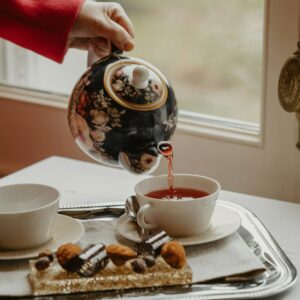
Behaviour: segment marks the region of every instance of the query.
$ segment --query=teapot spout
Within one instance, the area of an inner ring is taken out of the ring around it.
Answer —
[[[173,147],[171,142],[169,141],[162,141],[158,143],[156,148],[158,153],[164,156],[164,157],[168,157],[173,155]]]

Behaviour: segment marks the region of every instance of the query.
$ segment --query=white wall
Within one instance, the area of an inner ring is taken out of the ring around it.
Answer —
[[[68,127],[66,109],[55,108],[18,101],[8,100],[0,98],[0,174],[12,172],[51,155],[59,155],[88,160],[86,156],[82,154],[73,141],[71,134]]]
[[[263,121],[264,142],[262,147],[258,147],[199,136],[192,133],[186,134],[178,130],[174,139],[175,151],[175,172],[198,173],[212,176],[218,179],[224,189],[256,195],[296,202],[300,202],[300,152],[295,146],[298,136],[298,125],[294,115],[286,113],[280,106],[277,96],[277,85],[279,73],[283,63],[296,49],[298,37],[298,0],[272,0],[268,2],[270,6],[270,16],[267,27],[271,29],[265,44],[267,48],[265,85],[266,89],[265,94]],[[0,98],[0,172],[4,173],[16,170],[43,158],[53,155],[59,155],[82,159],[89,159],[75,146],[68,128],[66,111],[62,109],[3,99]],[[163,162],[158,172],[166,173],[166,167]]]

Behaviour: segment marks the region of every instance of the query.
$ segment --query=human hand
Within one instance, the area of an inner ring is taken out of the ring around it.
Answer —
[[[134,40],[133,42],[134,33],[132,24],[129,18],[119,3],[107,2],[100,3],[85,1],[82,6],[80,12],[70,33],[68,43],[68,47],[81,49],[85,50],[92,49],[95,53],[100,58],[109,54],[110,53],[111,41],[119,50],[129,51],[134,48]]]

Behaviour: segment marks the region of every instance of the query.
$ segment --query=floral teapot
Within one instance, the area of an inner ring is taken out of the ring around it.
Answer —
[[[77,83],[70,97],[68,116],[69,125],[73,136],[78,146],[88,155],[99,162],[114,166],[119,166],[134,173],[150,173],[155,170],[158,165],[160,156],[157,150],[157,143],[170,140],[176,128],[177,108],[174,92],[161,72],[151,64],[139,59],[126,57],[118,50],[113,50],[110,55],[99,60],[90,66]]]

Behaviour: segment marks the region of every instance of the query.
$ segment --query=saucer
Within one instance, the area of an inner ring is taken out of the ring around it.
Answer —
[[[205,243],[216,241],[223,238],[228,236],[236,231],[240,227],[241,221],[239,214],[231,209],[227,207],[217,204],[213,213],[209,229],[200,235],[184,237],[176,238],[176,240],[180,241],[184,246],[204,244]],[[141,241],[137,233],[136,228],[136,224],[129,219],[124,213],[118,220],[115,228],[118,233],[125,238],[134,242],[139,242]]]
[[[83,225],[77,220],[70,217],[58,214],[57,216],[52,239],[46,243],[38,247],[21,250],[0,250],[0,260],[14,260],[32,258],[37,256],[39,252],[45,249],[49,249],[52,251],[54,251],[61,245],[68,242],[74,243],[78,241],[83,235],[85,231]]]

